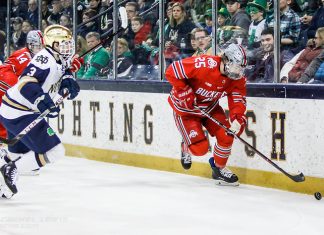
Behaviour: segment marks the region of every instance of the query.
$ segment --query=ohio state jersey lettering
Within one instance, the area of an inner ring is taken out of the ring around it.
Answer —
[[[235,109],[235,112],[244,113],[246,101],[246,79],[243,77],[237,80],[233,80],[222,74],[220,70],[221,57],[215,56],[204,55],[199,57],[191,57],[181,60],[173,62],[167,69],[165,75],[166,78],[175,89],[182,89],[187,86],[191,87],[196,97],[196,102],[197,106],[206,110],[211,110],[218,105],[219,99],[227,95],[228,100],[228,105],[230,110]],[[190,110],[179,106],[176,102],[176,98],[171,93],[168,100],[171,106],[178,115],[197,115],[201,116],[200,110]]]

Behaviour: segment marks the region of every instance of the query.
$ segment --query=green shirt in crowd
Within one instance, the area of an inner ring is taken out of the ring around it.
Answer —
[[[102,68],[107,67],[110,59],[110,56],[107,50],[101,46],[100,46],[85,56],[84,60],[84,64],[77,73],[77,78],[82,79],[90,79],[95,77],[99,75]]]

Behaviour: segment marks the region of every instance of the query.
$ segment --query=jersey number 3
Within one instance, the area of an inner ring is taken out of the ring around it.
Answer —
[[[30,71],[26,74],[29,76],[33,77],[36,71],[36,68],[34,67],[30,67]]]

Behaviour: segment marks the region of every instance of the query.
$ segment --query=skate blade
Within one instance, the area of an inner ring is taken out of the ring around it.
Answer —
[[[4,191],[6,198],[10,198],[15,194],[18,192],[15,193],[9,188],[1,171],[0,172],[0,190],[2,187],[3,192]],[[3,195],[0,195],[1,196],[3,197]],[[11,193],[11,197],[10,195]]]
[[[238,181],[236,182],[231,183],[220,180],[215,180],[216,185],[223,186],[239,186],[239,182]]]
[[[7,186],[3,185],[0,185],[0,200],[1,198],[5,199],[9,199],[14,195]]]
[[[28,171],[24,172],[20,172],[19,175],[20,176],[39,176],[40,174],[40,172],[38,171],[31,171],[27,172]]]

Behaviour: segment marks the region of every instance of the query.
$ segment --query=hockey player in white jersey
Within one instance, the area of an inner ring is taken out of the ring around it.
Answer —
[[[46,28],[44,32],[44,41],[46,47],[36,54],[22,74],[17,84],[8,90],[6,94],[3,98],[3,102],[0,108],[0,120],[8,131],[8,138],[10,139],[14,137],[34,120],[42,113],[49,111],[48,118],[57,117],[60,110],[52,100],[58,94],[63,95],[64,91],[69,93],[68,99],[73,99],[78,95],[80,88],[69,69],[75,50],[72,35],[70,30],[60,25],[53,25]],[[34,127],[18,142],[12,146],[8,146],[10,156],[6,156],[0,152],[0,197],[10,198],[18,192],[16,182],[20,171],[31,171],[42,167],[48,163],[52,163],[65,155],[65,150],[63,145],[58,137],[48,124],[45,119],[43,119]]]

